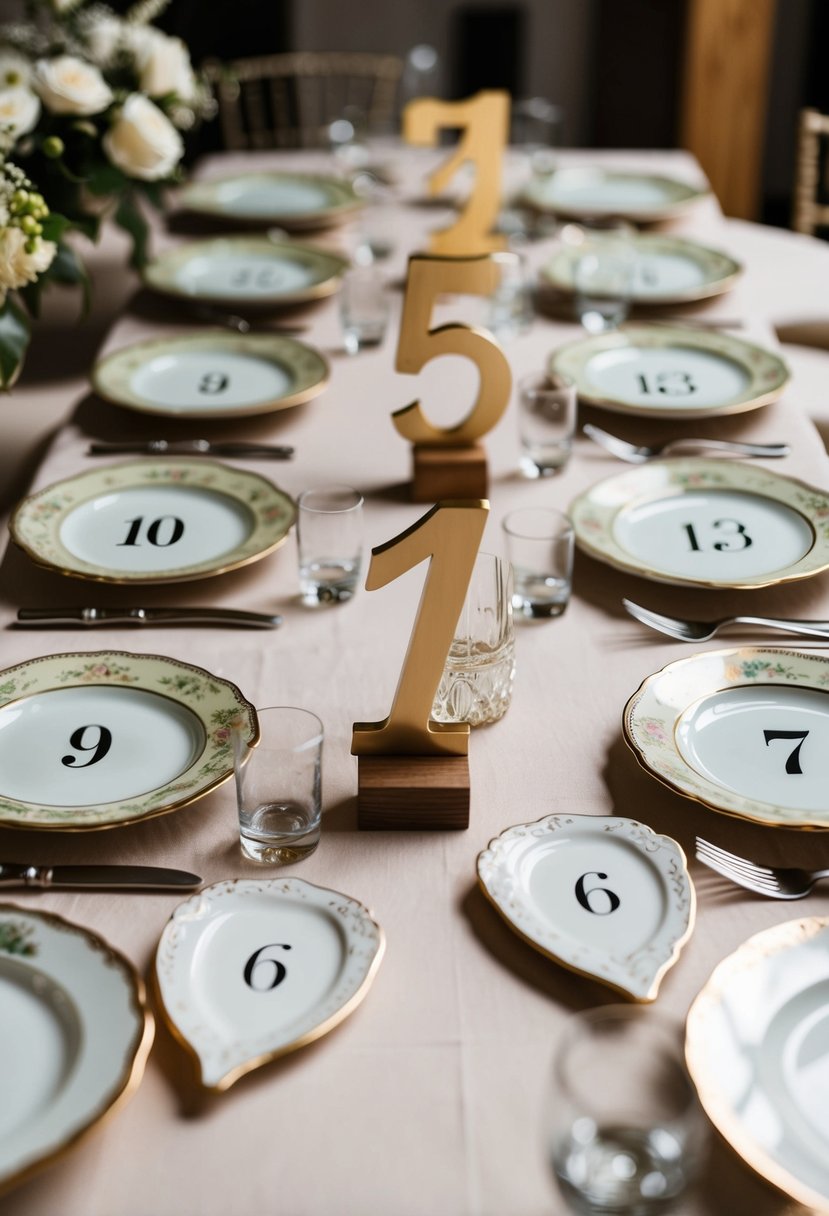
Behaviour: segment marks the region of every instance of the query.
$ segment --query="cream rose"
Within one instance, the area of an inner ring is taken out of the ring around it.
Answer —
[[[105,153],[113,164],[129,176],[145,180],[155,180],[169,177],[183,154],[184,149],[182,139],[172,124],[155,104],[142,94],[134,93],[128,96],[117,118],[102,140]]]
[[[34,86],[46,108],[54,113],[84,116],[97,114],[111,104],[113,95],[98,68],[75,57],[66,55],[37,61],[34,71]]]
[[[195,80],[187,47],[181,39],[169,36],[154,28],[145,26],[136,28],[128,34],[138,73],[140,90],[151,97],[163,97],[173,93],[182,100],[189,100],[195,92]]]
[[[22,55],[13,51],[5,51],[0,53],[0,88],[31,87],[33,70],[31,62]]]
[[[0,128],[9,128],[14,139],[30,132],[35,126],[40,114],[41,106],[38,97],[28,89],[23,87],[0,89]]]
[[[35,247],[32,253],[27,252],[26,246],[29,239],[19,227],[8,227],[0,231],[0,289],[4,292],[16,289],[36,280],[51,264],[56,252],[56,243],[34,237]]]
[[[99,65],[107,66],[113,58],[119,46],[124,39],[124,22],[114,14],[104,13],[92,15],[85,32],[86,42],[89,55],[93,62]]]

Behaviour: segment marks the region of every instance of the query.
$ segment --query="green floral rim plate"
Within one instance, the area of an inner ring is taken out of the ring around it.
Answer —
[[[810,577],[829,568],[829,494],[807,484],[751,464],[691,457],[654,461],[596,483],[572,502],[570,512],[578,546],[586,553],[618,569],[672,585],[738,589],[757,588]]]
[[[231,176],[216,180],[190,183],[180,194],[178,200],[181,210],[233,223],[273,224],[294,230],[317,228],[343,222],[363,203],[349,182],[332,176],[273,172],[260,172]]]
[[[267,333],[239,334],[222,330],[200,331],[140,342],[112,353],[96,363],[92,373],[92,385],[98,395],[118,405],[145,413],[206,419],[249,416],[290,408],[307,402],[323,391],[331,373],[327,362],[320,352],[290,337]]]
[[[157,459],[147,458],[96,468],[53,484],[22,500],[9,523],[12,538],[36,563],[66,575],[101,582],[125,584],[181,582],[224,573],[263,558],[284,543],[296,514],[295,504],[287,494],[261,475],[204,459]]]
[[[825,794],[825,757],[829,739],[829,655],[774,648],[746,647],[702,652],[670,664],[647,678],[628,702],[623,713],[623,736],[644,769],[668,787],[717,811],[761,824],[803,829],[829,829],[829,806]]]
[[[143,268],[142,277],[147,286],[163,294],[201,304],[220,306],[236,305],[260,310],[304,303],[329,296],[337,290],[348,262],[338,255],[317,247],[252,235],[221,237],[184,244],[167,250]]]
[[[112,827],[150,818],[185,806],[222,784],[233,773],[232,730],[239,728],[252,745],[259,737],[255,710],[234,684],[205,670],[173,658],[116,651],[53,654],[27,661],[0,672],[0,824],[13,827],[74,831]]]
[[[669,177],[643,173],[611,171],[593,166],[562,168],[546,178],[536,178],[525,187],[520,198],[530,206],[568,218],[582,218],[608,216],[624,217],[642,223],[658,222],[675,216],[708,195],[709,191]]]
[[[702,300],[724,293],[731,288],[742,273],[742,265],[725,252],[707,247],[691,240],[666,235],[638,233],[630,238],[636,259],[631,296],[633,303],[644,305],[666,305]],[[566,293],[573,293],[573,269],[579,250],[576,244],[568,249],[562,248],[542,269],[542,275],[554,288]]]
[[[643,323],[624,325],[621,329],[569,343],[555,351],[549,362],[550,371],[574,379],[580,401],[620,413],[661,418],[688,419],[745,412],[773,402],[780,396],[791,375],[784,361],[774,353],[728,334]]]

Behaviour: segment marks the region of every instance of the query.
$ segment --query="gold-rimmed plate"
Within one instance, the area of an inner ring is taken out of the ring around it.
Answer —
[[[574,218],[624,217],[634,222],[649,223],[673,218],[706,197],[709,192],[677,179],[653,174],[607,170],[593,166],[562,168],[547,177],[535,177],[523,190],[521,198],[529,206],[565,217]]]
[[[578,546],[586,553],[618,569],[657,581],[676,585],[736,589],[757,588],[810,577],[829,568],[829,494],[807,484],[751,464],[704,458],[677,458],[651,462],[600,481],[574,500],[569,508]]]
[[[382,960],[384,933],[363,904],[344,894],[292,877],[275,880],[226,881],[209,886],[177,908],[161,936],[156,956],[155,982],[164,1019],[195,1061],[202,1087],[215,1092],[225,1091],[246,1073],[311,1042],[333,1029],[362,1002]]]
[[[144,341],[113,352],[96,363],[92,375],[93,388],[103,399],[148,414],[205,419],[251,416],[289,408],[308,402],[324,390],[329,378],[329,365],[320,352],[287,336],[264,333],[239,334],[221,330],[200,331]]]
[[[17,1184],[60,1157],[127,1100],[139,1084],[153,1037],[153,1020],[146,1003],[143,983],[132,964],[94,933],[57,915],[0,903],[0,1073],[3,1079],[3,1100],[0,1112],[0,1193]]]
[[[344,222],[363,204],[351,184],[343,179],[319,174],[297,174],[273,171],[245,173],[216,180],[194,182],[185,187],[178,196],[179,207],[188,212],[235,224],[277,225],[289,230],[302,230],[326,227]]]
[[[12,538],[36,563],[66,575],[101,582],[125,584],[169,583],[199,579],[235,569],[267,556],[284,542],[296,516],[294,500],[266,478],[252,472],[202,459],[156,459],[146,458],[96,468],[51,485],[24,499],[16,508],[9,524]]]
[[[55,654],[30,660],[0,672],[0,825],[13,827],[76,831],[112,827],[153,817],[189,804],[223,783],[233,772],[231,729],[236,725],[250,741],[259,738],[254,708],[234,684],[201,668],[172,658],[118,651]]]
[[[804,829],[829,829],[829,801],[826,796],[825,758],[829,750],[829,656],[780,648],[746,647],[704,652],[673,662],[647,678],[626,705],[623,716],[624,737],[643,767],[670,788],[715,810],[764,825]]]
[[[345,259],[318,247],[287,241],[275,241],[263,236],[229,236],[179,245],[164,252],[143,268],[142,275],[146,285],[162,294],[202,304],[260,310],[274,309],[308,302],[328,296],[338,289],[341,277],[348,265]]]
[[[748,939],[718,965],[690,1007],[686,1024],[686,1061],[704,1110],[728,1144],[757,1174],[812,1212],[829,1213],[829,1045],[829,919],[811,917],[781,923]]]
[[[550,371],[574,379],[580,401],[619,413],[670,419],[689,419],[743,412],[769,404],[780,396],[791,374],[779,355],[728,334],[683,327],[641,323],[624,325],[621,329],[572,342],[558,349],[550,358]]]
[[[671,305],[707,299],[730,290],[742,272],[742,265],[725,252],[707,247],[689,239],[660,234],[638,233],[629,238],[635,258],[631,292],[632,303],[640,305]],[[561,248],[541,271],[548,283],[560,292],[572,293],[574,289],[574,267],[579,254],[579,245]]]

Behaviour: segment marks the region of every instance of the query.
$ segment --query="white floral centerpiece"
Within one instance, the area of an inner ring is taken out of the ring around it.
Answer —
[[[168,0],[140,0],[122,17],[102,4],[76,0],[28,0],[27,20],[0,30],[0,387],[8,387],[20,367],[28,341],[30,317],[37,316],[41,290],[50,281],[87,285],[82,263],[63,237],[73,228],[95,240],[103,217],[108,215],[132,237],[132,264],[139,267],[147,257],[148,226],[141,200],[160,207],[163,187],[180,180],[184,142],[181,134],[214,111],[210,89],[194,74],[186,44],[152,25]]]

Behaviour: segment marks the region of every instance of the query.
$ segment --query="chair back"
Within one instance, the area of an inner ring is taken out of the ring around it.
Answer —
[[[818,227],[829,227],[829,116],[822,114],[815,109],[802,109],[800,116],[792,227],[796,231],[813,235]]]

